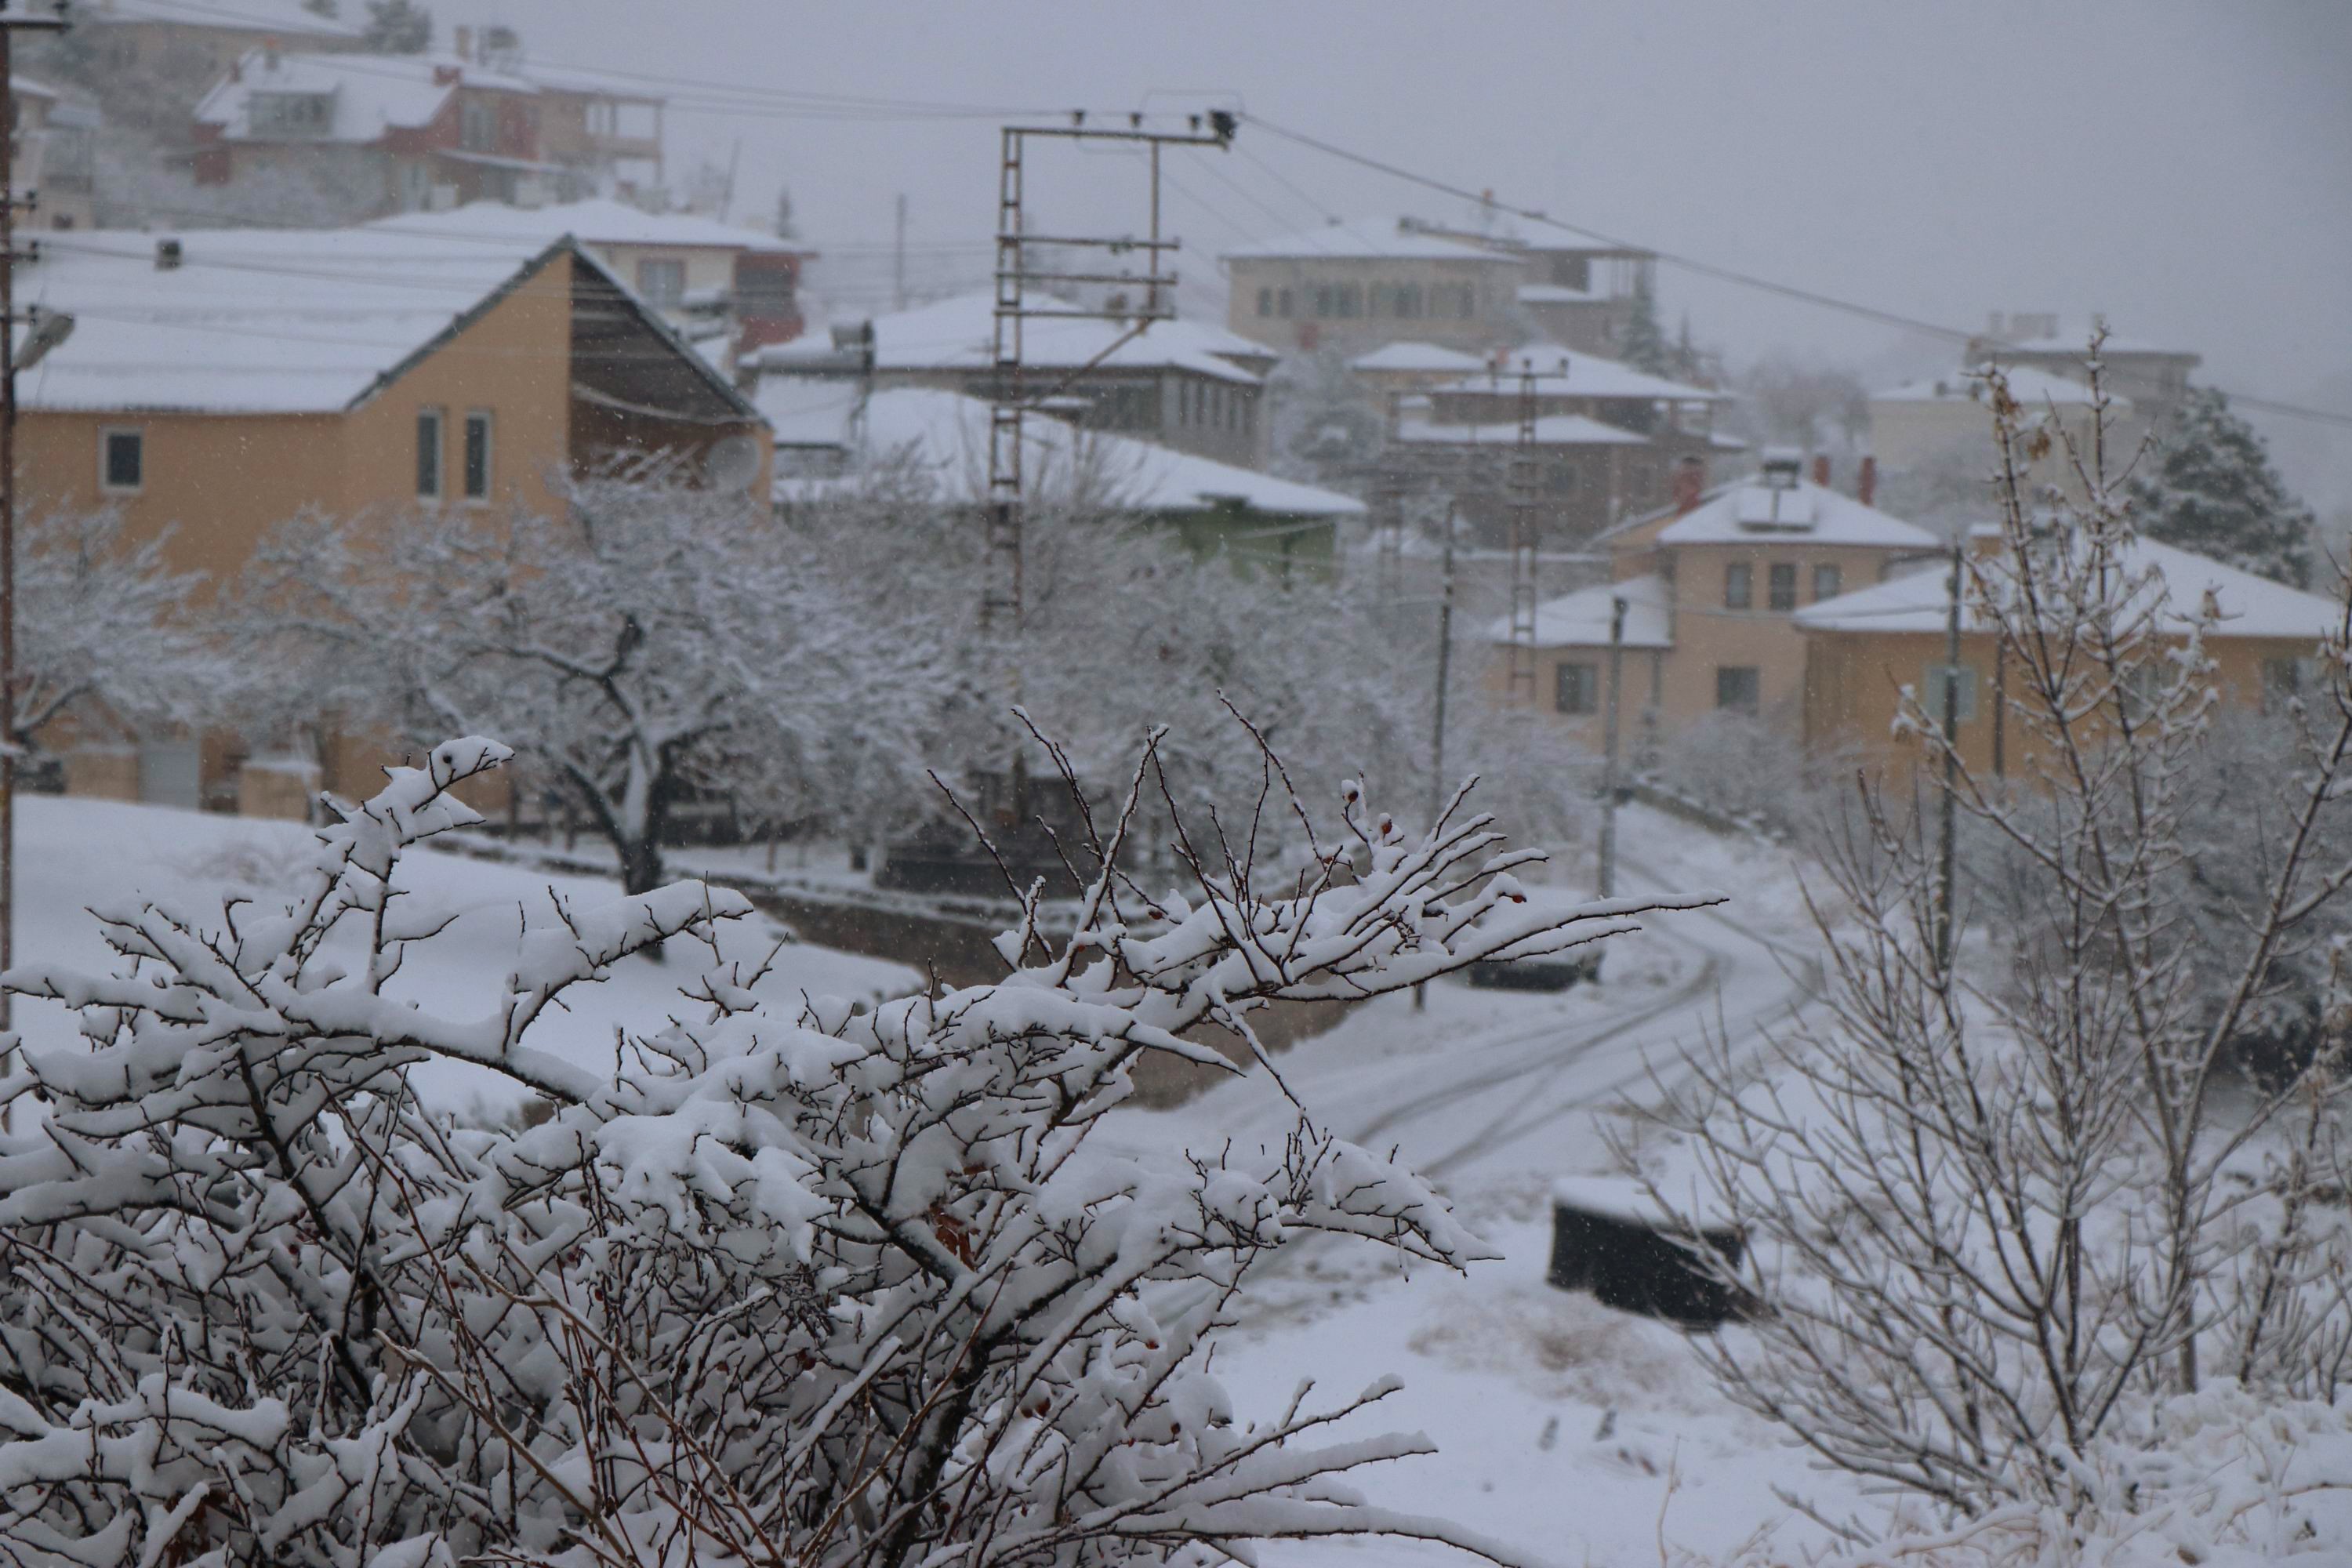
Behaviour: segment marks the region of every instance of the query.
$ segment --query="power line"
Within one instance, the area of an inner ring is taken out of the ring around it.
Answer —
[[[1244,119],[1265,132],[1339,160],[1398,180],[1614,248],[1643,251],[1692,273],[1921,334],[1967,344],[1979,335],[1961,329],[1786,283],[1559,220],[1542,211],[1496,200],[1488,193],[1473,191],[1275,123],[1254,112],[1239,111]],[[2242,407],[2281,416],[2352,427],[2352,413],[2316,408],[2227,390],[2224,395]]]

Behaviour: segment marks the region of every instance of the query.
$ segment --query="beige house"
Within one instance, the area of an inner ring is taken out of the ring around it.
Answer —
[[[2089,322],[2063,330],[2055,313],[1992,312],[1986,335],[1969,340],[1963,363],[1977,364],[1996,363],[2013,371],[2032,370],[2083,384],[2088,381],[2088,347],[2093,329]],[[2099,356],[2107,389],[2137,404],[2157,423],[2186,396],[2190,374],[2202,363],[2200,354],[2122,335],[2109,335],[2102,344]]]
[[[1621,724],[1652,724],[1669,731],[1721,710],[1743,713],[1797,734],[1805,723],[1806,645],[1795,618],[1807,606],[1836,598],[1937,547],[1935,535],[1848,496],[1802,480],[1795,457],[1773,457],[1759,474],[1619,529],[1601,540],[1611,555],[1611,579],[1540,605],[1535,632],[1538,706],[1601,748],[1612,599],[1626,598],[1628,660],[1621,699]],[[1488,681],[1502,691],[1510,624],[1498,619],[1488,629],[1496,649]]]
[[[727,380],[572,241],[529,251],[358,231],[228,230],[160,236],[99,231],[56,239],[16,279],[19,299],[77,321],[66,342],[20,377],[19,477],[26,509],[120,508],[134,539],[165,533],[171,564],[224,583],[239,573],[266,532],[310,510],[348,517],[375,509],[551,507],[560,476],[618,460],[668,459],[710,483],[763,495],[771,449],[765,423]],[[247,779],[227,743],[182,735],[123,736],[86,722],[66,749],[69,789],[190,805],[286,803],[284,778],[260,770]],[[359,787],[380,758],[355,742],[323,756],[325,788]]]
[[[1998,464],[1991,414],[1982,373],[1956,372],[1874,393],[1869,400],[1873,453],[1885,473],[1941,479],[1948,489],[1972,490],[1979,500]],[[2026,416],[2086,447],[2094,421],[2089,390],[2080,380],[2022,364],[2007,370],[2009,388]],[[2145,413],[2129,398],[2109,389],[2107,424],[2110,461],[2117,467],[2136,451],[2149,427]],[[2053,484],[2078,490],[2062,446],[2054,446],[2045,458],[2031,465],[2025,477],[2033,487]]]
[[[1223,253],[1230,287],[1228,326],[1232,331],[1284,353],[1333,348],[1353,356],[1402,340],[1478,353],[1524,337],[1517,313],[1517,290],[1526,266],[1520,257],[1471,238],[1436,231],[1407,220],[1367,220],[1336,225]]]
[[[1951,615],[1949,572],[1930,567],[1800,610],[1793,619],[1805,646],[1803,729],[1809,744],[1851,747],[1881,769],[1906,775],[1923,758],[1920,741],[1895,732],[1904,689],[1939,693]],[[2318,690],[2315,663],[2323,638],[2342,626],[2341,604],[2173,547],[2137,539],[2125,552],[2123,569],[2135,575],[2148,573],[2160,584],[2171,625],[2185,637],[2190,611],[2211,599],[2220,618],[2204,637],[2204,650],[2214,661],[2222,702],[2259,711],[2291,695]],[[2010,732],[2001,698],[2007,674],[1994,636],[1976,612],[1964,605],[1958,704],[1959,749],[1967,766],[1988,776],[2001,776],[2029,764],[2019,753],[2021,738]],[[1980,530],[1974,547],[1997,548],[1998,535]]]

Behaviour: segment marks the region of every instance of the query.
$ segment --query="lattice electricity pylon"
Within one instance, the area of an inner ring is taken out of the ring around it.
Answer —
[[[1190,118],[1186,132],[1148,132],[1135,114],[1125,127],[1088,127],[1081,111],[1066,126],[1004,126],[1002,134],[997,226],[987,516],[988,576],[982,597],[982,628],[1008,634],[1018,627],[1023,605],[1024,414],[1034,404],[1024,384],[1024,323],[1030,319],[1095,319],[1132,322],[1131,328],[1039,396],[1053,395],[1159,320],[1172,317],[1177,273],[1162,262],[1180,247],[1178,240],[1161,236],[1161,151],[1171,145],[1228,146],[1236,126],[1234,116],[1221,110]],[[1149,217],[1145,236],[1038,236],[1025,232],[1025,146],[1030,138],[1139,143],[1148,150],[1150,174]],[[1140,253],[1143,270],[1055,272],[1032,268],[1026,252],[1032,245],[1090,249],[1115,258]],[[1140,289],[1140,305],[1114,300],[1118,307],[1095,310],[1064,304],[1032,309],[1027,300],[1028,285],[1056,283]]]
[[[1507,695],[1511,703],[1532,706],[1536,700],[1537,557],[1540,535],[1538,465],[1535,450],[1538,429],[1535,373],[1531,362],[1522,367],[1518,391],[1518,435],[1507,476],[1509,523],[1509,633]]]

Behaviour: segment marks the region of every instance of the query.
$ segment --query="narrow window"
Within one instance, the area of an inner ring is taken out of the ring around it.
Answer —
[[[1738,712],[1752,717],[1758,714],[1760,705],[1759,672],[1756,667],[1718,667],[1717,670],[1717,706],[1718,710]]]
[[[1279,317],[1285,319],[1292,318],[1294,311],[1294,301],[1293,291],[1289,289],[1286,288],[1279,290],[1277,301]]]
[[[1271,288],[1262,287],[1257,290],[1257,315],[1262,318],[1271,317],[1274,310],[1274,291]]]
[[[422,500],[436,500],[442,495],[444,413],[438,408],[419,409],[416,426],[416,494]]]
[[[1812,595],[1814,601],[1818,602],[1837,596],[1842,591],[1842,570],[1837,564],[1815,564],[1812,574]]]
[[[1724,603],[1727,609],[1748,610],[1752,605],[1752,568],[1748,563],[1736,562],[1726,564]]]
[[[1562,663],[1557,667],[1556,710],[1564,715],[1588,716],[1597,712],[1598,676],[1597,667],[1588,663]]]
[[[1797,566],[1793,563],[1774,563],[1768,568],[1768,606],[1770,610],[1785,612],[1794,610],[1797,603]]]
[[[110,428],[100,431],[100,490],[115,494],[137,493],[143,488],[143,430]]]
[[[467,415],[464,426],[463,484],[465,498],[471,500],[486,500],[490,492],[492,453],[491,415],[487,411],[472,411]]]

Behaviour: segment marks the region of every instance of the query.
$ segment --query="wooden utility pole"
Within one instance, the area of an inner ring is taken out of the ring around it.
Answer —
[[[1603,803],[1599,858],[1598,893],[1601,898],[1613,897],[1620,766],[1620,712],[1623,642],[1628,600],[1621,594],[1612,598],[1608,680],[1605,705],[1605,757]]]
[[[19,201],[14,190],[16,106],[13,91],[13,38],[17,30],[58,31],[66,25],[60,16],[24,14],[0,0],[0,705],[5,705],[6,730],[0,732],[0,973],[14,964],[16,737],[15,707],[16,689],[15,607],[16,479],[15,448],[16,397],[15,218]],[[0,1031],[11,1027],[12,1013],[8,994],[0,989]],[[0,1058],[0,1071],[13,1064]],[[37,193],[25,200],[30,211]]]

